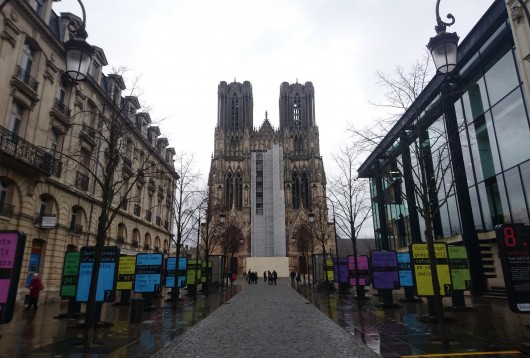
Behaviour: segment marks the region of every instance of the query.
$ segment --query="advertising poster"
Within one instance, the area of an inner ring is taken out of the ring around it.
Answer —
[[[186,279],[187,285],[194,284],[200,284],[201,282],[202,270],[201,271],[202,261],[200,260],[190,259],[189,261],[188,259],[187,270],[187,277]]]
[[[449,265],[450,267],[451,277],[454,291],[463,291],[471,289],[471,276],[469,268],[467,253],[465,246],[448,246]]]
[[[16,231],[0,231],[0,324],[9,323],[13,316],[18,284],[22,262],[25,242],[26,238],[26,234]]]
[[[415,282],[416,294],[418,296],[434,296],[434,289],[431,272],[430,262],[426,243],[416,243],[410,245],[411,258],[413,273],[413,277]],[[434,246],[437,263],[436,267],[440,286],[440,292],[442,296],[450,296],[452,293],[452,286],[447,249],[447,245],[444,243],[435,243]]]
[[[348,272],[348,259],[346,258],[339,258],[338,260],[334,258],[334,266],[335,282],[346,283],[348,282],[349,275]]]
[[[396,251],[378,250],[373,250],[371,253],[371,261],[373,281],[372,285],[374,289],[388,289],[392,290],[400,288],[399,283],[399,276],[397,256]]]
[[[177,261],[175,257],[170,257],[167,259],[166,268],[166,280],[165,284],[167,288],[174,288],[175,286],[176,266],[176,261]]]
[[[177,282],[178,288],[182,288],[186,286],[187,270],[187,258],[181,257],[178,261]]]
[[[359,279],[359,286],[366,286],[370,284],[369,277],[369,263],[368,256],[364,255],[357,256],[357,263]],[[348,266],[350,282],[350,286],[357,286],[355,276],[355,263],[354,256],[348,256]]]
[[[509,306],[512,311],[518,313],[530,313],[530,224],[503,224],[496,227],[496,233],[499,247],[499,251],[508,297]]]
[[[406,252],[398,252],[397,254],[399,274],[400,284],[401,287],[413,287],[413,281],[411,263],[410,257],[410,253]]]
[[[334,271],[333,259],[325,259],[324,262],[324,268],[326,280],[328,281],[335,282]]]
[[[74,298],[75,296],[78,277],[78,273],[80,257],[80,252],[66,252],[65,254],[60,290],[60,296],[64,299],[70,298]]]
[[[118,279],[116,289],[119,290],[132,290],[134,281],[136,265],[136,256],[121,256],[119,260],[118,275]]]
[[[117,271],[119,260],[120,251],[118,247],[112,246],[105,246],[103,249],[99,271],[96,292],[96,302],[112,302],[115,298],[115,286],[117,279]],[[85,303],[88,299],[90,283],[93,271],[95,247],[82,247],[80,253],[79,275],[76,290],[76,301]]]
[[[163,254],[159,253],[151,254],[140,253],[136,255],[136,267],[133,290],[137,293],[157,293],[161,291],[162,270],[163,264]]]

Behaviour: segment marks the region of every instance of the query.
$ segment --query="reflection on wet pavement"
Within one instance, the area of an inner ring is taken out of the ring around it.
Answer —
[[[368,299],[356,300],[353,293],[339,295],[336,291],[329,294],[317,293],[306,286],[299,286],[296,290],[328,316],[353,335],[357,336],[369,347],[384,357],[420,356],[425,357],[460,357],[464,356],[483,357],[522,357],[521,349],[523,343],[530,342],[530,317],[510,312],[506,299],[482,298],[466,298],[466,305],[471,309],[454,311],[447,309],[446,316],[455,321],[448,323],[451,344],[449,352],[444,352],[438,338],[438,325],[431,323],[424,323],[418,319],[428,313],[428,306],[426,302],[404,302],[399,300],[405,297],[394,291],[394,302],[399,303],[399,307],[386,309],[378,307],[379,298],[369,294]],[[443,304],[448,306],[452,303],[448,298]]]

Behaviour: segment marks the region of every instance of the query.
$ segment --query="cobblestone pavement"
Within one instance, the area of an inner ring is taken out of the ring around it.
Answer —
[[[281,279],[277,285],[250,285],[205,319],[157,354],[155,358],[170,357],[273,357],[379,357],[360,340],[354,337],[327,317],[289,286],[287,279]]]

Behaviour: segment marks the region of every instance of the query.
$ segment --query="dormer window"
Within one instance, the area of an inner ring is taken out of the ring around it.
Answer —
[[[99,70],[100,66],[99,65],[96,61],[92,61],[92,63],[90,69],[90,73],[89,73],[92,78],[97,81],[98,79]]]

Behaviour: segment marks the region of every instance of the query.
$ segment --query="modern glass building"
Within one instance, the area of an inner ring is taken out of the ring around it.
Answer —
[[[467,247],[475,293],[481,293],[496,287],[504,287],[494,228],[501,223],[528,223],[530,212],[530,126],[524,68],[526,64],[517,50],[506,3],[502,0],[497,0],[492,5],[459,46],[456,75],[449,79],[439,74],[434,77],[406,112],[359,169],[359,177],[370,178],[371,193],[376,242],[379,249],[406,250],[410,243],[425,241],[425,205],[430,205],[432,216],[432,234],[435,239]],[[530,28],[524,18],[527,33]]]

